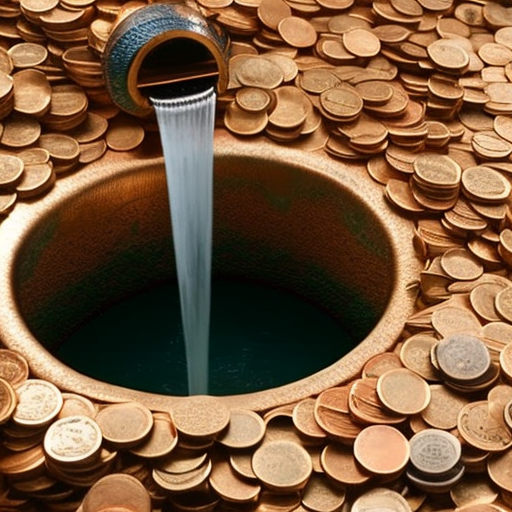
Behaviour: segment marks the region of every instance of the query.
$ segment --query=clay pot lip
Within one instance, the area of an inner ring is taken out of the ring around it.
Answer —
[[[412,245],[413,228],[412,221],[399,216],[385,201],[382,186],[372,181],[362,164],[349,164],[334,159],[322,152],[309,152],[275,144],[263,138],[246,140],[235,138],[223,129],[216,129],[214,145],[216,158],[236,158],[240,155],[270,161],[279,161],[298,168],[328,176],[340,186],[347,188],[380,218],[387,233],[394,258],[394,284],[388,305],[380,320],[367,338],[348,354],[332,365],[304,379],[276,388],[247,394],[218,397],[228,407],[261,411],[309,397],[357,376],[365,362],[373,355],[388,350],[399,337],[406,319],[413,311],[415,295],[407,286],[417,278],[422,267]],[[120,174],[133,172],[142,166],[161,166],[164,162],[157,149],[153,146],[134,153],[110,153],[84,170],[60,179],[52,191],[34,204],[22,203],[0,224],[0,298],[0,339],[9,348],[16,350],[26,357],[35,376],[51,381],[61,389],[83,394],[97,400],[108,402],[139,401],[153,410],[168,411],[176,401],[187,400],[187,397],[174,397],[133,390],[101,382],[81,374],[64,365],[43,348],[27,329],[17,307],[12,282],[17,254],[27,236],[37,228],[39,215],[58,206],[72,194],[79,194],[97,180],[109,180]]]

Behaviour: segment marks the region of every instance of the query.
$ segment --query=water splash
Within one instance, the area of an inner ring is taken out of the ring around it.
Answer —
[[[156,113],[162,142],[170,203],[176,261],[187,362],[189,395],[208,394],[209,327],[210,319],[212,225],[213,205],[213,144],[216,91],[212,87],[207,90],[178,97],[170,97],[167,93],[157,97],[151,97]]]

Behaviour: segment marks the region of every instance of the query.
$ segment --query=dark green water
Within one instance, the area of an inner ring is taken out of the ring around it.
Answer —
[[[210,395],[241,394],[270,388],[298,380],[332,364],[359,343],[334,318],[321,309],[291,293],[254,283],[223,279],[212,281],[212,304],[210,334]],[[103,381],[145,391],[177,395],[187,395],[186,361],[181,324],[177,284],[165,283],[131,297],[111,307],[85,324],[54,351],[59,359],[82,373]]]

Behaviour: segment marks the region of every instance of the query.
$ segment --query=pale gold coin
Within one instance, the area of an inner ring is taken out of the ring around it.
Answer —
[[[459,414],[457,426],[460,436],[470,445],[476,448],[490,452],[498,452],[507,450],[512,444],[512,435],[502,418],[499,419],[489,414],[488,402],[485,400],[467,403],[462,409]]]
[[[203,438],[215,436],[221,432],[228,426],[230,419],[229,409],[219,400],[210,396],[191,396],[172,407],[171,416],[176,427],[179,432],[191,438]]]
[[[358,485],[366,483],[371,478],[371,474],[362,468],[356,461],[352,448],[343,445],[339,443],[329,443],[323,450],[321,456],[321,465],[326,474],[335,481],[344,485]]]
[[[253,113],[259,113],[266,112],[272,102],[272,96],[268,90],[252,87],[245,87],[238,90],[235,98],[237,104],[242,110]]]
[[[498,171],[486,166],[480,165],[475,167],[471,167],[463,171],[461,180],[462,184],[462,189],[468,198],[487,203],[493,203],[505,200],[510,194],[511,186],[507,179]]]
[[[428,406],[421,414],[422,419],[431,427],[446,430],[454,429],[457,425],[458,416],[463,407],[469,402],[468,398],[457,393],[451,390],[442,384],[430,384],[431,399]]]
[[[54,185],[56,178],[52,163],[44,163],[42,164],[35,164],[25,165],[21,180],[16,185],[16,191],[20,199],[26,199],[38,196],[46,192]]]
[[[402,495],[395,491],[384,487],[376,487],[361,494],[354,502],[351,509],[351,512],[389,511],[398,512],[412,512],[411,508],[407,501]]]
[[[501,317],[496,309],[496,296],[508,285],[496,282],[491,283],[483,283],[479,284],[472,289],[470,293],[470,298],[471,304],[476,313],[483,319],[487,321],[500,321]]]
[[[18,182],[21,178],[23,174],[24,168],[24,163],[21,159],[16,156],[4,154],[0,154],[0,189],[10,187]]]
[[[317,38],[317,34],[310,22],[305,19],[294,16],[290,16],[282,19],[279,23],[277,28],[280,35],[286,43],[295,48],[307,48],[313,46],[316,42]]]
[[[469,64],[470,60],[467,51],[453,43],[452,40],[446,39],[439,39],[428,46],[427,51],[434,64],[438,66],[439,68],[451,71],[463,71]]]
[[[249,112],[241,108],[233,101],[226,109],[224,116],[224,123],[227,129],[238,135],[255,135],[263,131],[267,127],[268,121],[268,116],[266,111],[260,112]]]
[[[257,498],[261,490],[261,485],[256,482],[247,481],[240,477],[233,469],[227,460],[220,459],[214,461],[208,481],[213,490],[224,500],[238,504],[254,502]]]
[[[444,253],[441,259],[441,265],[444,271],[452,278],[458,280],[471,280],[478,279],[483,273],[483,265],[468,251],[464,249],[453,249]]]
[[[309,480],[302,494],[302,505],[307,510],[314,512],[337,512],[345,501],[346,495],[346,489],[335,485],[323,475],[313,474]]]
[[[63,405],[58,415],[58,419],[60,419],[71,416],[86,416],[92,419],[94,419],[97,413],[97,407],[90,399],[74,393],[66,393],[62,393],[63,401]]]
[[[267,89],[273,89],[279,86],[284,79],[284,75],[279,65],[272,61],[258,56],[245,56],[237,67],[236,72],[236,77],[240,84],[251,87],[257,87]]]
[[[403,344],[400,351],[400,359],[406,368],[414,372],[426,380],[435,382],[439,380],[439,374],[432,364],[430,354],[433,346],[437,344],[438,340],[432,335],[419,333],[408,338]]]
[[[400,431],[393,427],[388,425],[372,425],[362,430],[354,442],[354,455],[359,464],[370,473],[380,475],[395,475],[401,472],[405,467],[409,459],[410,451],[408,440]]]
[[[368,58],[376,56],[380,52],[381,44],[379,38],[369,30],[358,28],[354,28],[343,33],[343,43],[347,51],[358,57]]]
[[[169,414],[165,413],[153,413],[153,425],[149,434],[146,440],[132,448],[131,452],[140,457],[147,459],[152,459],[162,457],[168,455],[176,446],[178,441],[178,437],[176,429],[171,420]]]
[[[105,407],[98,412],[95,419],[101,429],[104,439],[116,447],[127,448],[134,446],[146,439],[150,433],[153,426],[153,417],[150,411],[146,407],[139,403],[135,402],[112,404]]]
[[[29,68],[37,66],[44,63],[48,55],[48,52],[44,45],[35,43],[25,42],[16,44],[8,49],[8,54],[15,68]]]
[[[24,148],[33,144],[39,139],[41,132],[41,125],[37,120],[31,117],[18,115],[12,115],[4,120],[3,132],[1,134],[0,141],[2,145],[12,149]]]
[[[39,379],[28,379],[15,390],[18,396],[18,403],[13,416],[13,421],[18,425],[26,427],[39,427],[44,426],[51,422],[58,414],[63,404],[62,394],[55,385],[50,382]]]
[[[457,306],[451,306],[450,305],[437,309],[432,314],[432,325],[437,333],[443,337],[448,337],[454,334],[471,334],[476,336],[480,335],[482,327],[477,317],[470,309]]]
[[[496,295],[495,304],[496,310],[501,317],[505,320],[512,323],[512,287],[505,288]]]
[[[308,438],[315,440],[322,440],[326,438],[326,433],[318,424],[315,418],[316,399],[310,397],[301,401],[294,407],[292,419],[295,426],[300,433]]]
[[[412,371],[406,368],[400,368],[388,371],[379,377],[377,384],[377,394],[385,406],[390,410],[398,414],[409,415],[417,414],[424,410],[428,405],[430,401],[430,390],[426,381],[421,377]]]
[[[29,375],[29,368],[27,360],[22,355],[15,351],[8,349],[0,349],[0,377],[8,382],[12,387],[17,388],[26,381]]]
[[[256,413],[252,411],[241,409],[232,409],[230,413],[230,419],[228,427],[217,439],[219,443],[229,448],[239,449],[252,447],[259,443],[265,434],[265,424],[262,418]]]
[[[12,416],[14,412],[18,402],[17,396],[13,386],[12,386],[10,382],[0,377],[0,425],[6,423]]]
[[[76,464],[91,460],[96,457],[99,457],[102,441],[102,433],[97,423],[92,419],[86,416],[75,415],[56,420],[48,429],[45,434],[44,441],[44,449],[47,456],[54,461],[64,464]]]
[[[281,440],[265,443],[258,448],[254,453],[252,461],[252,465],[254,472],[260,481],[270,489],[281,492],[293,492],[303,488],[306,484],[312,472],[312,464],[311,459],[307,451],[300,445],[289,441]]]
[[[151,512],[152,508],[150,495],[141,482],[133,476],[122,473],[115,473],[105,476],[94,483],[85,496],[82,505],[82,512],[99,512],[109,510],[113,510],[125,512]]]

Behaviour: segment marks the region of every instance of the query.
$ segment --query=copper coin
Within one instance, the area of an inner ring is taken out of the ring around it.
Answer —
[[[340,483],[346,485],[357,485],[365,483],[371,478],[371,474],[360,466],[356,461],[352,449],[336,443],[331,443],[326,446],[322,452],[321,457],[321,464],[323,469],[328,476]]]
[[[230,448],[234,448],[238,449],[251,447],[259,443],[265,434],[265,424],[262,418],[256,413],[252,411],[240,409],[232,409],[230,412],[230,418],[228,428],[216,439],[219,443]]]
[[[18,400],[15,392],[13,386],[6,380],[0,377],[0,424],[7,422],[11,417],[16,407]]]
[[[8,382],[12,387],[17,388],[26,381],[29,375],[29,367],[26,359],[20,353],[7,349],[0,349],[0,377]]]
[[[176,446],[178,441],[178,437],[176,429],[171,420],[170,416],[166,413],[153,413],[153,426],[146,440],[131,449],[131,452],[140,457],[151,459],[162,457],[169,454]]]
[[[16,389],[18,397],[18,403],[13,416],[14,423],[27,427],[38,427],[46,425],[52,421],[58,414],[63,404],[62,394],[55,385],[50,382],[39,379],[27,379],[23,384]]]

